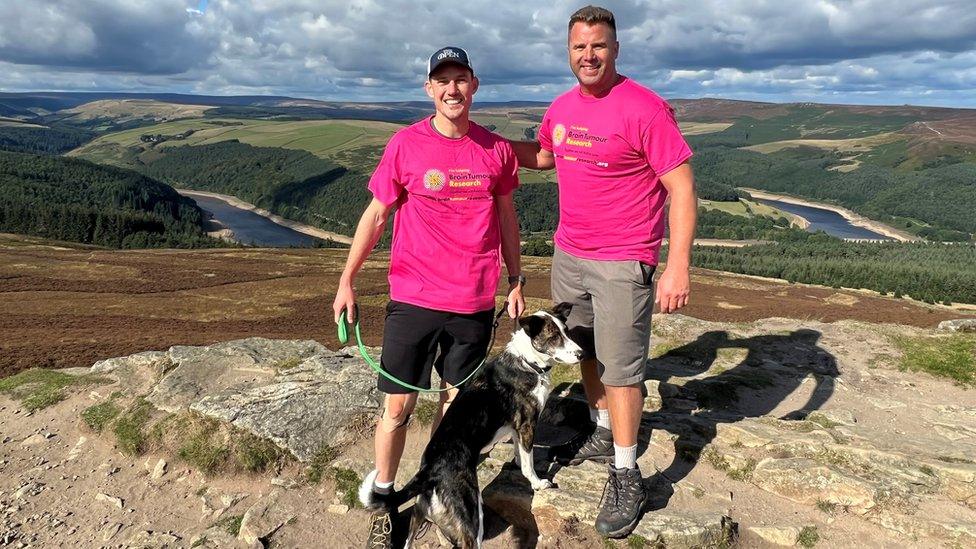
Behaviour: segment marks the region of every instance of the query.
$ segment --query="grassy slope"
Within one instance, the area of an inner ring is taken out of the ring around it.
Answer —
[[[347,120],[279,121],[236,119],[199,119],[176,121],[105,135],[73,151],[69,154],[98,162],[126,166],[139,162],[142,155],[152,155],[155,148],[164,149],[168,147],[217,143],[222,141],[237,140],[255,146],[305,150],[320,157],[340,161],[351,168],[371,171],[378,159],[377,148],[380,152],[392,134],[403,126],[383,122]],[[140,136],[157,134],[173,136],[193,129],[193,134],[185,139],[167,141],[154,146],[140,141]]]

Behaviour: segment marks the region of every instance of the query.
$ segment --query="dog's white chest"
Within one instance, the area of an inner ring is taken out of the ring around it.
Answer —
[[[539,410],[540,414],[545,405],[547,399],[550,392],[550,384],[547,378],[540,376],[537,386],[531,391],[532,395],[536,398],[539,404]]]

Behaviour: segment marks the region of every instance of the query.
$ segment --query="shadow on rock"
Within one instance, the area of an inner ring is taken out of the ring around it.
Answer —
[[[821,333],[813,330],[799,329],[785,335],[765,335],[733,339],[725,331],[707,332],[689,344],[676,348],[648,362],[646,378],[657,381],[662,405],[658,411],[644,414],[642,425],[648,427],[642,441],[648,441],[652,427],[662,429],[675,435],[675,457],[670,465],[657,473],[660,482],[651,484],[664,486],[669,490],[667,498],[655,498],[653,511],[665,507],[673,491],[670,486],[685,478],[699,463],[705,449],[715,438],[718,424],[736,422],[749,417],[762,417],[770,414],[809,377],[816,381],[807,403],[779,417],[785,420],[803,420],[813,411],[822,407],[833,394],[838,371],[835,357],[818,345]],[[709,375],[721,351],[743,349],[747,352],[738,364],[724,370],[719,366],[714,374]],[[684,385],[669,383],[677,378],[690,378]]]
[[[642,418],[638,446],[638,456],[646,452],[653,429],[661,429],[674,436],[675,456],[670,464],[645,481],[653,493],[647,512],[665,508],[674,492],[673,485],[688,476],[701,460],[705,449],[716,437],[717,425],[766,416],[774,410],[809,377],[816,381],[807,403],[779,417],[785,420],[802,420],[829,400],[834,391],[835,379],[839,374],[835,357],[818,345],[821,333],[813,330],[799,329],[784,335],[766,335],[737,338],[724,331],[706,332],[693,341],[648,361],[645,373],[645,384],[649,393]],[[551,399],[549,414],[555,428],[547,433],[557,438],[539,437],[540,444],[553,446],[567,439],[567,428],[589,424],[588,408],[578,385],[561,386],[562,396]],[[554,464],[551,475],[559,470]]]

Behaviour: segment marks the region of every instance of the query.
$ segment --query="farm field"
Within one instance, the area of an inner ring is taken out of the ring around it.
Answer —
[[[141,154],[150,154],[154,148],[164,149],[169,147],[208,144],[224,141],[235,140],[255,146],[304,150],[323,158],[336,159],[348,151],[357,149],[384,146],[389,137],[403,126],[384,122],[353,120],[276,121],[241,119],[196,119],[175,121],[108,134],[72,151],[69,155],[124,166],[134,161],[135,155],[133,148],[146,149]],[[154,145],[141,142],[140,135],[152,135],[175,136],[192,129],[192,134],[183,139],[173,139]]]

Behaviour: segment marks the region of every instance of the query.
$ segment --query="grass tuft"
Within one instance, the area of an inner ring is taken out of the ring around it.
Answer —
[[[635,534],[631,534],[627,539],[627,547],[633,549],[643,549],[650,546],[649,540],[648,540],[642,536]]]
[[[178,455],[185,461],[207,474],[212,474],[223,468],[231,453],[230,448],[221,438],[219,431],[220,424],[215,419],[199,415],[191,415],[183,422],[187,427],[186,431],[187,436],[178,450]]]
[[[298,357],[289,357],[277,363],[274,367],[275,370],[280,371],[286,371],[296,367],[302,363],[302,359]]]
[[[228,533],[235,537],[238,537],[243,519],[243,515],[234,515],[221,518],[214,526],[224,530]]]
[[[816,508],[820,511],[827,514],[833,514],[837,509],[837,503],[819,499],[816,502]]]
[[[0,380],[0,393],[8,394],[28,411],[33,412],[55,404],[67,398],[66,389],[73,386],[107,383],[112,382],[109,379],[90,375],[74,376],[55,370],[40,368],[32,368]]]
[[[306,477],[309,482],[316,484],[320,482],[331,464],[339,455],[339,450],[328,445],[323,445],[317,452],[311,461],[306,471]]]
[[[335,481],[336,490],[340,495],[341,502],[351,508],[362,508],[362,505],[358,498],[358,489],[363,480],[352,470],[341,468],[334,468],[333,473]]]
[[[822,413],[818,412],[812,412],[807,416],[806,420],[813,423],[817,424],[826,429],[830,429],[841,425],[840,423],[830,420],[827,416]]]
[[[797,540],[797,544],[806,548],[811,548],[815,546],[819,540],[819,534],[816,526],[803,526]]]
[[[100,434],[108,425],[113,420],[121,413],[121,409],[115,403],[113,398],[108,401],[88,407],[81,413],[81,417],[85,424],[93,431]]]
[[[245,432],[235,439],[233,454],[238,465],[246,471],[254,473],[263,473],[271,466],[287,456],[286,452],[269,440]]]
[[[130,456],[136,456],[142,454],[146,448],[146,435],[145,428],[150,419],[153,408],[149,402],[140,396],[129,409],[116,420],[114,427],[114,432],[118,449],[123,453]]]
[[[563,384],[569,384],[580,383],[580,369],[579,365],[561,364],[556,364],[550,371],[550,376],[551,386],[555,388]]]
[[[412,415],[413,419],[422,425],[431,425],[437,412],[439,404],[439,400],[432,400],[424,398],[426,399],[418,399],[416,406]]]
[[[938,377],[948,378],[958,385],[965,387],[976,387],[976,336],[964,334],[942,337],[920,337],[916,338],[904,337],[896,338],[895,342],[903,354],[899,364],[899,370],[922,372]]]

